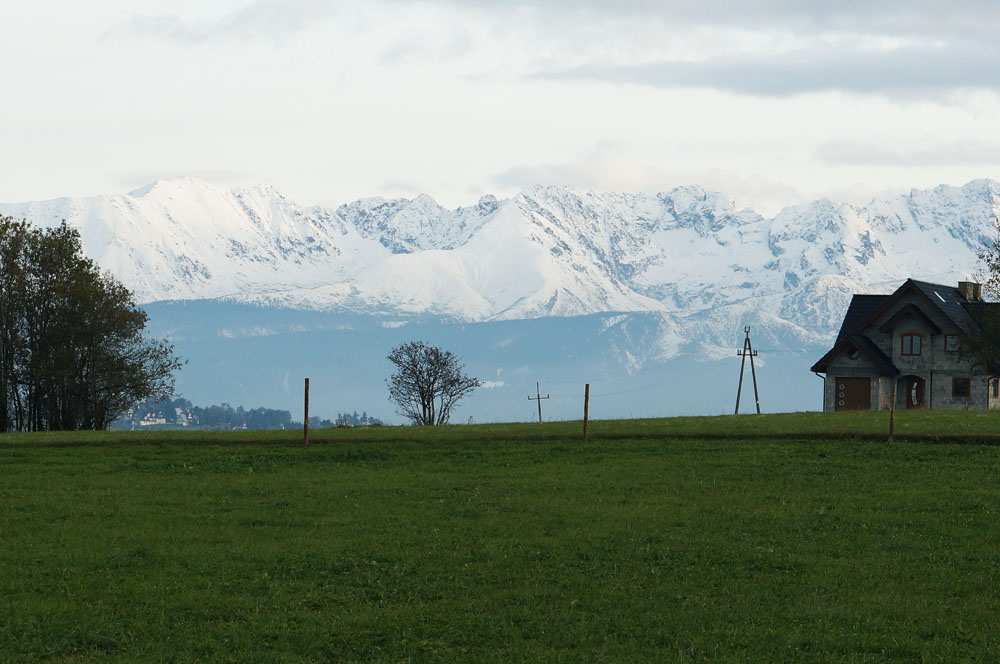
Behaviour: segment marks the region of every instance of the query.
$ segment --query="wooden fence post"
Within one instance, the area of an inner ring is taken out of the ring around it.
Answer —
[[[588,437],[589,408],[590,388],[589,382],[585,387],[584,415],[583,426],[583,441],[587,443]]]
[[[888,442],[894,442],[894,422],[897,394],[897,382],[894,376],[893,378],[892,401],[890,407],[890,422]]]
[[[304,421],[303,426],[304,444],[307,448],[309,444],[309,393],[310,379],[306,376],[304,387]]]

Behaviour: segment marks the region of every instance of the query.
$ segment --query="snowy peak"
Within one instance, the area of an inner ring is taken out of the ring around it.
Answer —
[[[337,209],[338,216],[355,227],[362,236],[376,240],[394,254],[410,253],[431,249],[453,249],[464,244],[486,219],[494,213],[499,205],[493,196],[482,197],[476,206],[449,211],[437,204],[430,196],[421,195],[411,200],[403,199],[386,200],[379,198],[363,199]]]
[[[877,198],[864,208],[823,200],[785,208],[769,220],[751,210],[736,210],[730,197],[692,185],[653,195],[592,192],[557,186],[533,186],[506,200],[485,195],[473,205],[448,211],[425,194],[412,199],[365,198],[333,209],[300,206],[269,185],[228,190],[190,177],[158,181],[124,195],[57,200],[0,206],[0,212],[50,226],[64,219],[81,230],[86,253],[135,291],[140,301],[224,297],[296,307],[393,315],[432,315],[471,321],[650,310],[670,319],[671,334],[711,341],[713,331],[751,318],[816,341],[833,335],[852,292],[883,291],[909,277],[949,283],[976,272],[976,250],[993,235],[1000,208],[1000,184],[990,179]]]

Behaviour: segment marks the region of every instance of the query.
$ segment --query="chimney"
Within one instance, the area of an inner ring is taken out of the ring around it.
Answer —
[[[978,283],[967,281],[960,281],[958,284],[958,289],[963,298],[968,301],[973,302],[980,301],[982,294],[982,285]]]

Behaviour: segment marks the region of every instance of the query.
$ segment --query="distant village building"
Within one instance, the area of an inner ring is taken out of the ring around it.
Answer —
[[[146,427],[166,424],[167,422],[166,418],[161,415],[153,413],[149,413],[139,421],[139,426]]]
[[[811,368],[814,373],[825,374],[824,411],[889,409],[895,385],[897,408],[970,409],[1000,409],[1000,383],[982,367],[976,367],[959,353],[963,337],[977,325],[974,316],[993,304],[982,303],[980,284],[960,281],[957,288],[909,279],[891,295],[854,295],[833,348]]]
[[[189,426],[194,421],[193,415],[184,407],[176,407],[174,410],[176,424],[183,427]]]

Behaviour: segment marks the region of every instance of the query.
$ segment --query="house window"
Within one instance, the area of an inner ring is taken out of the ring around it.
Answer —
[[[970,398],[971,394],[971,379],[967,377],[954,377],[952,380],[952,398]]]
[[[921,351],[922,339],[921,335],[910,333],[901,336],[901,355],[908,356],[917,356],[921,355]]]
[[[992,379],[992,397],[995,399],[1000,399],[1000,380],[996,379]]]
[[[945,350],[948,352],[959,352],[959,337],[956,335],[945,335]]]
[[[857,360],[860,355],[860,350],[856,346],[850,345],[846,347],[847,357],[851,360]]]

